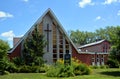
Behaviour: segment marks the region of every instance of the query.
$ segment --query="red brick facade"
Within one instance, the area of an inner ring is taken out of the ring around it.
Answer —
[[[110,50],[110,43],[106,40],[102,42],[101,43],[88,46],[80,48],[81,50],[81,52],[87,52],[85,51],[90,52],[109,52]]]
[[[21,55],[21,42],[14,50],[13,52],[8,54],[9,58],[11,59],[15,57],[20,57]]]
[[[110,43],[106,40],[104,40],[98,43],[99,44],[94,43],[90,45],[91,44],[87,45],[86,45],[80,48],[81,50],[78,54],[75,50],[74,52],[74,48],[73,51],[72,56],[75,58],[79,59],[80,61],[87,64],[88,65],[99,65],[97,66],[106,64],[106,61],[107,63],[109,53],[108,53],[110,50]]]

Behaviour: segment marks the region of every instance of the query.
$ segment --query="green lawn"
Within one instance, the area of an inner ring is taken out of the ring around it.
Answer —
[[[76,77],[62,78],[63,79],[120,79],[120,69],[94,69],[92,73],[91,74],[91,75],[76,76]],[[15,73],[13,74],[12,74],[0,76],[0,79],[62,79],[60,78],[46,77],[45,74],[37,73]]]

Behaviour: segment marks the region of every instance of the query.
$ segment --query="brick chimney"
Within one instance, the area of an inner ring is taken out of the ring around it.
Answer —
[[[17,43],[21,38],[22,37],[14,37],[13,40],[13,45],[14,47]]]

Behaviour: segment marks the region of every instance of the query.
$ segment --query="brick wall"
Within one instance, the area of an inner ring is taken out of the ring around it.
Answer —
[[[11,59],[15,57],[20,57],[21,55],[21,43],[20,43],[11,54],[10,54],[7,56]]]
[[[106,52],[107,50],[107,53],[110,49],[110,43],[106,41],[103,42],[95,45],[94,45],[82,48],[81,49],[82,52],[86,52],[86,50],[89,52]],[[102,47],[106,45],[107,47],[106,51],[103,49],[106,49]]]

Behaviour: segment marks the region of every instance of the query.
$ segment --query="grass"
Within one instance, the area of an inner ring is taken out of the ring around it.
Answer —
[[[76,76],[75,77],[63,78],[62,79],[120,79],[120,69],[94,69],[92,73],[91,74],[91,75]],[[0,76],[0,79],[61,79],[61,78],[46,77],[45,74],[37,73],[14,73],[12,74]]]

